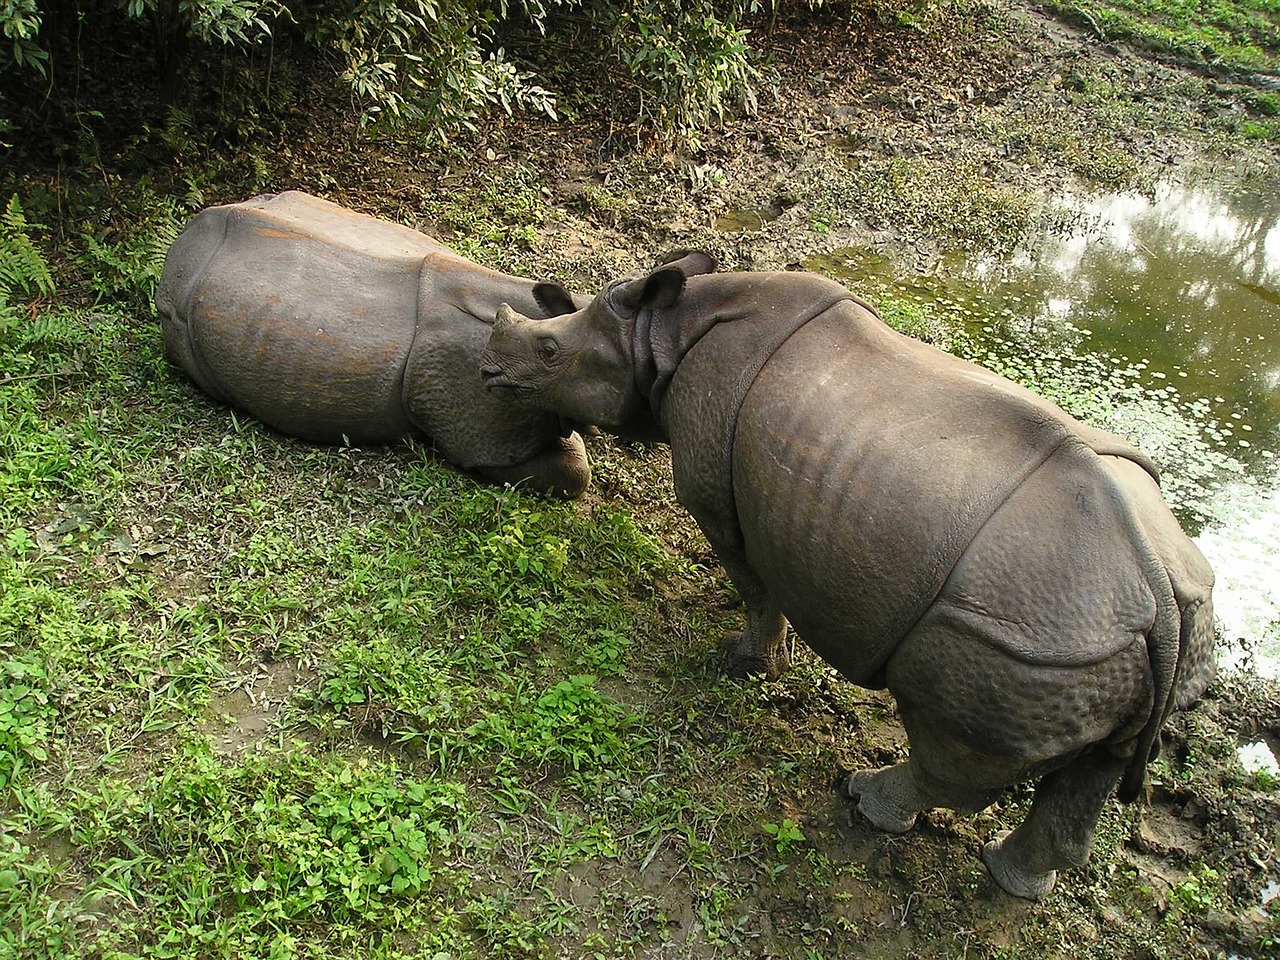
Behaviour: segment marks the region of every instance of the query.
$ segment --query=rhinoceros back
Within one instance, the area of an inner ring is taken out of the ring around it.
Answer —
[[[414,432],[402,412],[403,372],[414,337],[418,299],[418,266],[426,255],[444,249],[418,232],[358,214],[305,194],[287,193],[207,210],[198,215],[171,249],[158,295],[167,352],[203,390],[290,435],[323,442],[372,442],[399,439]]]
[[[800,329],[765,365],[741,407],[733,456],[733,493],[747,555],[803,639],[851,678],[864,683],[881,669],[900,641],[931,606],[992,517],[1006,515],[1007,501],[1065,456],[1099,460],[1089,447],[1093,437],[1057,408],[1009,381],[894,332],[856,304],[841,303]],[[1053,646],[1017,651],[1031,659],[1047,662],[1093,662],[1139,635],[1150,611],[1146,598],[1118,598],[1121,611],[1102,615],[1125,625],[1113,636],[1052,637]],[[1033,509],[1025,535],[1038,548],[1055,535],[1053,518],[1045,514],[1061,495],[1073,506],[1073,494],[1055,488],[1038,515]],[[847,644],[850,626],[856,626],[858,643]]]

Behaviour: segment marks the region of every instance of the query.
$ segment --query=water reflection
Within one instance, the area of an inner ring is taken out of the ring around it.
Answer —
[[[998,262],[945,259],[933,276],[899,279],[889,261],[863,250],[840,251],[805,264],[851,282],[874,302],[879,286],[896,300],[913,299],[963,321],[980,348],[969,355],[1009,375],[1075,397],[1086,391],[1084,415],[1129,437],[1162,461],[1175,484],[1189,480],[1198,488],[1190,497],[1165,490],[1218,573],[1215,604],[1227,638],[1247,641],[1229,657],[1240,663],[1247,648],[1253,668],[1275,677],[1280,671],[1280,493],[1276,478],[1280,439],[1280,183],[1254,182],[1242,184],[1161,185],[1154,193],[1063,197],[1079,226],[1064,235],[1041,237],[1011,258]],[[1198,445],[1207,450],[1187,457],[1185,447]]]
[[[1203,530],[1195,540],[1216,570],[1217,580],[1214,591],[1215,611],[1229,644],[1226,656],[1229,664],[1243,663],[1265,676],[1280,677],[1280,558],[1280,489],[1266,489],[1251,483],[1227,484],[1220,492],[1224,502],[1223,519]]]
[[[768,223],[779,218],[783,211],[780,203],[765,207],[728,210],[717,217],[714,226],[717,231],[726,232],[748,232],[762,229]]]
[[[1178,382],[1181,392],[1210,399],[1229,412],[1222,418],[1241,459],[1256,464],[1255,447],[1276,451],[1280,428],[1280,184],[1232,186],[1162,184],[1151,196],[1127,193],[1088,197],[1066,196],[1063,202],[1079,213],[1084,227],[1064,237],[1048,237],[1004,264],[959,264],[962,274],[1033,291],[1042,298],[1041,321],[1061,327],[1067,323],[1089,332],[1090,350],[1148,361],[1154,376]]]
[[[1280,765],[1269,743],[1264,740],[1256,740],[1241,746],[1238,751],[1238,755],[1246,772],[1253,774],[1261,773],[1272,778],[1280,778]],[[1280,892],[1280,885],[1277,885],[1277,892]]]

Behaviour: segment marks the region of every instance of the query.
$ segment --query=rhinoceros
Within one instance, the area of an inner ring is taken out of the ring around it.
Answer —
[[[480,368],[488,387],[518,404],[627,434],[655,430],[670,443],[676,498],[693,515],[745,602],[746,629],[729,643],[729,672],[775,676],[787,665],[786,625],[849,681],[893,693],[910,742],[906,762],[849,776],[841,790],[874,826],[897,833],[911,828],[918,812],[938,806],[976,813],[1016,783],[1041,777],[1029,815],[1015,830],[990,839],[981,852],[993,879],[1008,893],[1035,900],[1049,893],[1058,870],[1086,863],[1102,806],[1118,783],[1121,801],[1137,799],[1167,715],[1194,703],[1215,674],[1212,571],[1161,498],[1153,463],[1126,441],[1077,421],[1053,404],[996,374],[894,331],[840,283],[794,272],[715,273],[709,256],[690,252],[650,273],[613,282],[583,310],[552,285],[539,288],[539,299],[565,315],[538,321],[501,308]]]
[[[322,443],[375,443],[427,437],[445,459],[492,482],[526,483],[536,490],[571,498],[582,494],[591,475],[580,435],[564,429],[554,413],[513,409],[485,390],[475,369],[498,307],[505,302],[542,316],[534,282],[483,268],[415,230],[361,214],[302,192],[288,192],[206,209],[193,218],[168,253],[156,297],[167,355],[206,393],[291,436]]]

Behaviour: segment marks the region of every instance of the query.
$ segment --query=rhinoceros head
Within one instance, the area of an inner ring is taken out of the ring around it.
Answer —
[[[654,360],[646,332],[653,313],[671,307],[679,298],[689,276],[714,271],[715,261],[704,253],[680,251],[650,273],[614,281],[585,308],[575,311],[568,293],[555,284],[541,283],[533,294],[551,317],[539,320],[523,316],[505,304],[499,309],[487,348],[481,359],[481,375],[487,388],[523,404],[553,411],[571,420],[621,431],[644,410],[647,397],[645,384],[652,381]]]

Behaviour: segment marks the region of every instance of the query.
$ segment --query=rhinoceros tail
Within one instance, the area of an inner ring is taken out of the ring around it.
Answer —
[[[1116,794],[1122,803],[1134,802],[1142,792],[1147,765],[1158,754],[1160,731],[1174,707],[1178,675],[1185,660],[1186,648],[1193,631],[1201,601],[1190,602],[1179,611],[1179,606],[1169,574],[1155,556],[1147,540],[1144,536],[1141,541],[1148,551],[1148,562],[1155,566],[1148,578],[1156,596],[1157,610],[1156,620],[1147,636],[1148,657],[1151,665],[1154,691],[1151,713],[1137,737],[1135,750],[1123,775]]]

